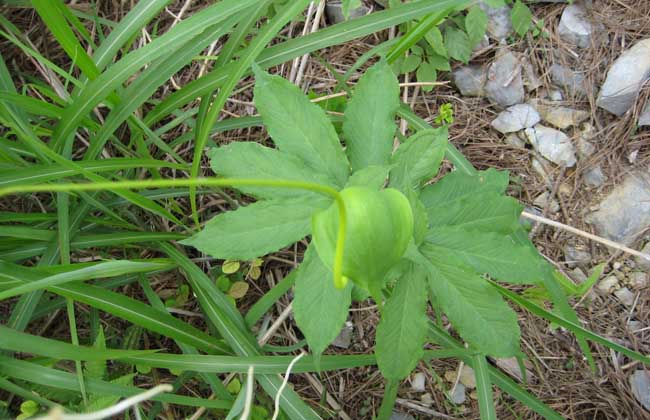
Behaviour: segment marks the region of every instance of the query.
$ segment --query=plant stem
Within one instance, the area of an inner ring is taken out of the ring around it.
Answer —
[[[107,190],[111,191],[135,189],[188,187],[195,188],[200,186],[215,187],[232,187],[255,186],[307,190],[332,197],[336,201],[339,212],[339,222],[333,268],[334,282],[337,288],[344,288],[348,280],[343,276],[343,266],[344,247],[347,221],[345,204],[341,195],[337,190],[324,185],[300,181],[244,178],[206,178],[200,177],[188,179],[155,179],[109,182],[22,185],[0,188],[0,197],[20,193],[53,192],[74,192]]]
[[[377,419],[378,420],[388,420],[391,418],[396,399],[399,386],[399,381],[394,379],[387,379],[386,386],[384,392],[384,394]]]

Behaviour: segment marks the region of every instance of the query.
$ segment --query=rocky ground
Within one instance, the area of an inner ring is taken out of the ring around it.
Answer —
[[[545,36],[514,37],[509,7],[489,11],[488,37],[476,48],[469,65],[455,64],[450,74],[441,76],[451,83],[428,95],[415,88],[404,97],[420,115],[433,116],[441,103],[453,103],[456,115],[451,138],[476,166],[511,170],[515,182],[510,192],[529,205],[528,211],[600,236],[650,254],[650,3],[646,0],[602,0],[566,2],[559,0],[542,0],[531,6],[537,21],[542,21]],[[549,326],[522,313],[525,349],[531,361],[530,389],[568,418],[650,418],[650,372],[617,354],[594,348],[600,355],[598,375],[592,376],[572,337],[561,330],[550,330]],[[583,296],[577,296],[574,303],[586,326],[597,332],[646,354],[650,352],[650,291],[648,280],[650,262],[551,227],[539,225],[531,233],[541,252],[576,283],[583,282],[602,263],[605,270],[593,288]],[[462,418],[477,417],[476,404],[472,402],[472,376],[467,367],[441,364],[438,378],[425,366],[411,378],[411,389],[403,389],[404,405],[412,415],[430,418],[430,409],[447,404],[439,389],[446,384],[457,406],[444,413]],[[505,400],[501,411],[504,418],[534,418],[534,414],[517,412],[517,405]],[[510,361],[496,361],[521,378],[518,367]],[[365,326],[351,325],[347,334],[355,344],[354,330]],[[394,418],[410,419],[406,411]],[[374,6],[368,4],[361,14]],[[339,19],[331,12],[329,19]]]

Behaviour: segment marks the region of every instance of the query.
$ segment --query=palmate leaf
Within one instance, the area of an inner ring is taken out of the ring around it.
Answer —
[[[423,189],[421,195],[421,199],[426,208],[432,211],[437,211],[438,207],[443,208],[451,204],[455,201],[472,195],[476,193],[483,193],[492,192],[503,195],[509,183],[509,176],[507,171],[497,171],[493,169],[485,170],[473,174],[457,171],[450,173],[434,184],[428,186]]]
[[[324,175],[319,174],[309,167],[299,158],[294,155],[251,142],[242,142],[211,149],[209,153],[211,168],[216,174],[224,177],[291,180],[309,182],[336,187],[335,183],[331,181]],[[307,191],[283,188],[255,187],[237,187],[243,192],[259,198],[265,198],[269,199],[310,195],[315,194]]]
[[[390,185],[403,191],[420,187],[422,183],[426,181],[438,173],[439,168],[446,151],[447,145],[448,131],[446,127],[433,130],[423,130],[412,136],[397,149],[391,160],[394,166],[390,174]]]
[[[321,262],[313,246],[306,251],[304,260],[296,272],[296,281],[294,294],[293,309],[297,324],[305,336],[313,354],[317,358],[338,335],[346,320],[351,301],[352,284],[348,283],[344,289],[335,288],[330,270]]]
[[[314,170],[325,176],[338,187],[343,187],[349,175],[348,162],[335,130],[322,108],[312,102],[293,84],[281,77],[270,75],[257,68],[255,72],[256,80],[254,91],[254,102],[271,137],[279,150],[294,155],[303,161]]]
[[[462,338],[479,352],[497,357],[511,357],[519,354],[519,346],[520,332],[515,312],[509,307],[487,281],[470,269],[463,267],[462,263],[450,256],[429,255],[425,257],[420,255],[416,259],[427,268],[429,276],[428,280],[431,293],[436,297],[436,301],[440,306]]]
[[[345,111],[343,127],[343,131],[347,147],[346,151],[353,171],[372,165],[380,166],[387,164],[391,154],[393,145],[393,137],[396,129],[396,125],[394,120],[396,112],[400,105],[399,98],[399,87],[397,79],[387,62],[382,60],[369,69],[360,79],[350,100]]]
[[[516,199],[492,192],[470,194],[445,206],[429,207],[428,212],[431,227],[437,227],[452,226],[466,230],[475,230],[485,232],[497,232],[509,235],[521,227],[519,220],[523,207]]]
[[[209,221],[201,231],[192,237],[181,242],[182,244],[192,246],[203,252],[216,258],[238,260],[250,260],[280,249],[303,238],[309,234],[311,229],[311,218],[314,213],[327,207],[332,200],[322,197],[308,197],[303,197],[266,200],[254,203],[236,210],[220,214]]]
[[[428,319],[426,315],[427,293],[426,270],[422,267],[407,261],[408,266],[398,280],[391,297],[386,304],[376,334],[376,355],[378,365],[384,377],[390,380],[401,380],[410,374],[423,355],[423,347],[427,334]]]
[[[507,282],[527,284],[541,282],[546,274],[543,263],[540,257],[531,251],[529,247],[517,244],[511,237],[498,233],[463,230],[455,227],[436,227],[430,229],[421,247],[422,253],[429,257],[438,256],[449,256],[454,258],[477,273],[486,273],[499,280]]]

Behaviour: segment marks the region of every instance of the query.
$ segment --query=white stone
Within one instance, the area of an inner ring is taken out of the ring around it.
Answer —
[[[496,119],[492,121],[491,125],[498,131],[505,134],[522,130],[526,128],[529,128],[540,122],[540,115],[534,107],[528,104],[517,104],[500,113]]]
[[[588,215],[586,221],[594,226],[599,235],[629,246],[642,232],[650,226],[650,176],[646,173],[632,173],[624,180],[622,184],[613,189],[605,199],[600,203],[599,210]]]
[[[450,391],[450,398],[453,403],[458,404],[463,404],[466,400],[466,390],[465,386],[461,383],[458,383],[454,389]]]
[[[460,375],[460,382],[468,389],[472,389],[476,388],[476,380],[474,372],[471,367],[467,365],[463,365]]]
[[[522,75],[522,65],[516,56],[510,52],[506,52],[494,61],[489,68],[487,76],[487,81],[485,85],[485,92],[489,100],[503,107],[508,107],[520,103],[524,101],[525,94]]]
[[[567,6],[563,11],[558,28],[558,32],[561,38],[567,42],[575,45],[581,48],[586,48],[590,46],[594,29],[592,25],[587,18],[585,9],[582,5],[574,3]]]
[[[558,201],[550,197],[550,193],[547,191],[545,191],[536,198],[533,202],[534,205],[543,210],[547,208],[553,213],[558,212],[560,208]]]
[[[541,105],[537,107],[543,120],[560,129],[566,129],[575,126],[589,118],[590,114],[588,112],[560,106],[551,106]]]
[[[335,24],[343,22],[346,20],[343,13],[342,4],[340,1],[328,1],[325,8],[325,12],[327,20],[330,24]],[[361,6],[350,10],[349,15],[349,19],[354,19],[366,15],[371,11],[367,6],[363,5]]]
[[[585,184],[592,187],[597,188],[602,187],[607,179],[600,166],[596,166],[588,169],[584,172],[583,177]]]
[[[637,289],[642,289],[648,286],[648,278],[646,273],[644,272],[633,272],[629,274],[629,283],[632,288]]]
[[[571,95],[581,97],[587,96],[588,92],[587,86],[587,82],[583,74],[563,66],[554,63],[550,68],[551,80],[557,85],[565,89]]]
[[[481,97],[485,95],[484,89],[487,77],[487,72],[482,67],[476,66],[463,66],[453,71],[452,74],[453,82],[463,96],[474,97]]]
[[[533,146],[543,157],[560,166],[567,167],[573,167],[576,163],[575,149],[567,135],[560,131],[539,124],[534,127],[525,130],[526,137]]]
[[[644,82],[650,78],[650,38],[636,43],[633,47],[623,53],[613,64],[608,72],[606,79],[600,91],[597,102],[598,106],[616,115],[621,116],[633,106]]]
[[[347,321],[339,334],[331,344],[335,346],[341,348],[346,349],[350,347],[352,338],[353,330],[353,325],[351,321]]]
[[[641,404],[646,410],[650,411],[650,371],[642,370],[636,370],[632,376],[630,376],[629,380],[630,386],[635,397]]]
[[[626,287],[624,287],[615,291],[614,294],[624,305],[629,307],[633,305],[636,297],[636,295]]]
[[[488,6],[485,2],[481,1],[479,5],[483,11],[487,14],[488,18],[487,29],[487,33],[493,38],[499,41],[506,39],[513,30],[510,7],[506,5],[506,6],[495,8]]]
[[[425,375],[421,372],[417,372],[419,373],[414,374],[411,380],[411,386],[414,392],[424,392],[425,390]]]
[[[639,117],[639,120],[638,125],[641,126],[650,126],[650,102],[648,102]]]
[[[611,293],[613,289],[617,286],[619,282],[617,277],[613,275],[609,275],[611,276],[606,277],[598,282],[596,286],[597,291],[604,295]]]

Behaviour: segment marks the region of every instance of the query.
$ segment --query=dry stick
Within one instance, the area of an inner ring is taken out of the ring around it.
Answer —
[[[311,17],[315,4],[313,0],[309,5],[305,18],[305,21],[302,32],[302,36],[306,35],[308,30]],[[289,80],[296,85],[295,81],[296,81],[300,58],[296,57],[293,61],[291,71],[289,76]]]
[[[572,233],[594,241],[604,245],[624,252],[644,259],[650,262],[650,255],[641,252],[628,247],[624,245],[596,235],[592,234],[570,226],[550,219],[526,212],[522,212],[522,216],[528,219],[554,227],[565,230]]]
[[[317,31],[319,27],[325,7],[325,0],[320,0],[320,2],[313,21],[310,33],[313,33]],[[297,86],[301,86],[302,79],[305,71],[309,56],[309,54],[306,54],[301,57],[298,72],[295,79],[295,83]]]

